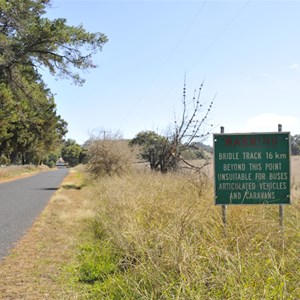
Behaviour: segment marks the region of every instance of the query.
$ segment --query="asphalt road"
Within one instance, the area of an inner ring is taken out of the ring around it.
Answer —
[[[0,183],[0,260],[7,255],[9,251],[14,245],[25,233],[32,225],[37,216],[42,212],[53,193],[57,190],[63,179],[68,173],[68,169],[65,168],[38,174],[33,176],[4,183]]]

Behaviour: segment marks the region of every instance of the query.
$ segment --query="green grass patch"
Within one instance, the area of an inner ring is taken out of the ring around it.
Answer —
[[[118,259],[117,254],[109,244],[108,242],[104,244],[100,243],[95,245],[86,245],[81,247],[79,255],[80,264],[78,268],[78,277],[79,281],[83,283],[87,283],[104,282],[108,277],[116,272],[118,263]]]

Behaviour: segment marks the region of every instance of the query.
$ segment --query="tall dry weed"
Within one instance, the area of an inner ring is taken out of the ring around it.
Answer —
[[[196,179],[192,180],[184,174],[161,174],[142,171],[119,177],[104,177],[93,186],[92,196],[98,203],[98,214],[93,226],[95,235],[100,243],[109,242],[119,253],[116,270],[100,283],[97,292],[108,298],[112,297],[107,286],[114,286],[114,295],[121,295],[123,299],[300,299],[299,278],[300,220],[299,204],[286,208],[286,219],[284,243],[278,222],[278,208],[273,206],[229,207],[228,212],[227,236],[225,239],[221,216],[221,208],[213,206],[213,190],[210,182],[200,182]]]

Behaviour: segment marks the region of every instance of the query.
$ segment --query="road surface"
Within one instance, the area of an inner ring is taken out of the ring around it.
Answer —
[[[45,207],[51,196],[61,183],[63,179],[68,173],[68,169],[65,168],[57,170],[41,173],[33,176],[4,183],[0,183],[0,260],[5,256],[14,245],[25,233],[32,225],[35,220]]]

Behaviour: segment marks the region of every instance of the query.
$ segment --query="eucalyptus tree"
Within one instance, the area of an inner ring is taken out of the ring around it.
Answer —
[[[41,69],[47,69],[54,77],[71,79],[75,84],[83,84],[84,80],[79,73],[80,70],[85,70],[97,67],[92,60],[94,54],[102,50],[103,45],[107,42],[107,37],[100,32],[92,33],[85,30],[82,25],[76,26],[69,26],[66,19],[62,18],[51,20],[45,16],[47,9],[51,7],[51,0],[0,0],[0,143],[0,156],[4,156],[14,162],[22,160],[23,163],[35,161],[37,163],[41,162],[46,153],[53,150],[56,145],[61,142],[66,130],[67,123],[57,114],[53,95],[41,78]]]
[[[62,148],[61,153],[63,159],[69,166],[73,167],[79,164],[80,163],[82,163],[81,159],[83,154],[84,154],[85,150],[83,147],[76,143],[76,141],[72,139],[68,139],[64,144]]]
[[[13,84],[19,87],[20,66],[32,66],[37,72],[40,67],[45,67],[55,76],[72,79],[75,83],[82,84],[85,80],[78,74],[77,70],[84,70],[97,67],[92,60],[92,55],[101,50],[103,45],[107,42],[107,37],[101,33],[91,33],[85,30],[82,25],[76,26],[71,26],[67,25],[67,20],[62,18],[51,20],[45,17],[46,9],[50,7],[50,0],[0,0],[0,62],[1,78],[4,82]]]
[[[31,97],[26,97],[22,91],[18,90],[13,94],[9,88],[0,85],[0,102],[1,106],[0,115],[4,125],[1,129],[0,134],[0,155],[4,156],[10,159],[12,163],[34,163],[39,164],[48,151],[52,151],[59,146],[63,137],[67,131],[67,123],[56,113],[56,106],[52,94],[41,83],[33,82],[31,84],[32,90]]]

